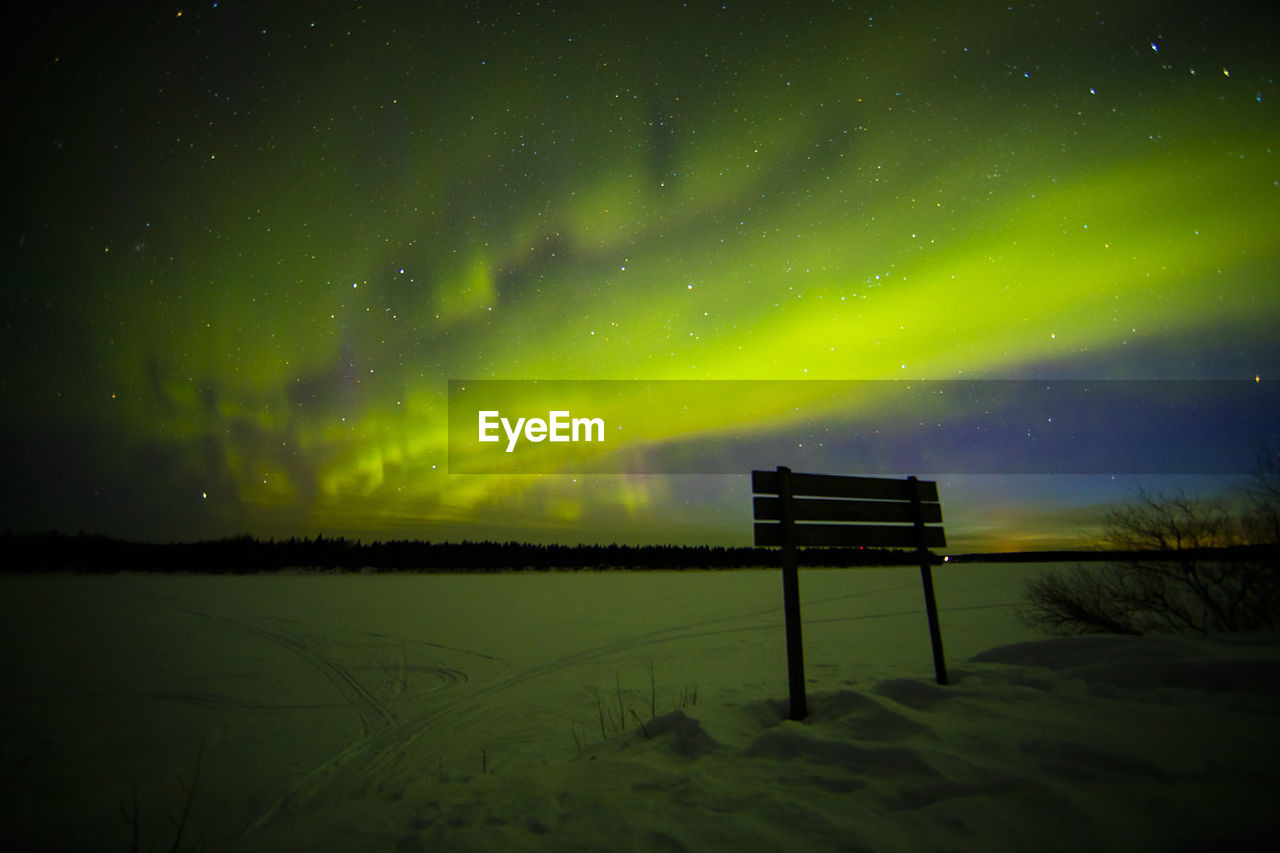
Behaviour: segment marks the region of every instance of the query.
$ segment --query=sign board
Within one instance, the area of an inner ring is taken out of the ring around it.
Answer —
[[[783,548],[783,575],[791,712],[792,719],[802,719],[807,713],[804,686],[796,548],[801,547],[874,547],[913,548],[918,550],[938,684],[947,684],[947,680],[931,572],[932,556],[927,549],[946,545],[941,524],[942,516],[936,483],[911,477],[904,480],[797,473],[781,466],[775,471],[752,471],[755,546]]]

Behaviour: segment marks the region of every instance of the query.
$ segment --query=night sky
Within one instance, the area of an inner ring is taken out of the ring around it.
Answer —
[[[96,532],[159,541],[231,535],[749,544],[750,504],[745,477],[686,475],[670,464],[608,477],[448,474],[448,380],[1255,379],[1264,387],[1280,373],[1280,98],[1276,12],[1266,3],[309,3],[36,3],[9,19],[6,214],[3,249],[0,456],[6,529]],[[940,480],[952,541],[982,547],[1059,545],[1097,517],[1097,506],[1164,478],[1065,474],[1038,478],[996,469]],[[818,416],[830,430],[851,412],[833,408],[662,437],[664,449],[744,446],[742,470],[790,463]],[[621,441],[618,450],[644,460],[652,448]],[[1202,426],[1205,444],[1242,442]],[[837,473],[864,472],[855,458]]]

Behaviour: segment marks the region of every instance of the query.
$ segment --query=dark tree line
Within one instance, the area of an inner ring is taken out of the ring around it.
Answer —
[[[406,540],[370,542],[326,537],[261,540],[246,536],[191,543],[140,543],[99,536],[58,534],[20,535],[5,533],[0,539],[0,560],[8,571],[65,571],[104,573],[126,571],[234,574],[284,570],[454,572],[466,573],[503,571],[724,569],[779,566],[781,553],[774,548],[655,545],[565,545],[483,541],[437,542]],[[835,567],[918,564],[918,556],[910,550],[838,548],[805,549],[803,566]]]

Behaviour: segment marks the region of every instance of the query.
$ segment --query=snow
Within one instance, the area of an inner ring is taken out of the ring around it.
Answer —
[[[779,572],[555,573],[487,575],[23,576],[0,577],[4,743],[0,750],[6,835],[46,849],[130,849],[135,791],[140,850],[170,849],[194,778],[181,850],[1119,850],[1218,849],[1259,840],[1277,795],[1280,636],[1040,638],[1015,619],[1022,582],[1045,567],[1003,564],[938,566],[935,581],[952,685],[935,685],[918,569],[800,570],[809,717],[789,721]]]

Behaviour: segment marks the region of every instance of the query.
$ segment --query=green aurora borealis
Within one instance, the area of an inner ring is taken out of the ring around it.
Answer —
[[[44,4],[11,27],[11,184],[3,279],[6,525],[175,540],[232,534],[748,543],[750,502],[736,478],[461,476],[445,473],[448,379],[682,379],[1275,378],[1280,307],[1280,177],[1276,15],[1257,4],[1081,3],[207,3],[119,9]],[[1029,506],[1055,489],[1038,482],[983,544],[1019,538]],[[785,424],[734,424],[733,433],[766,432],[790,443]],[[1039,532],[1069,532],[1084,514]]]

